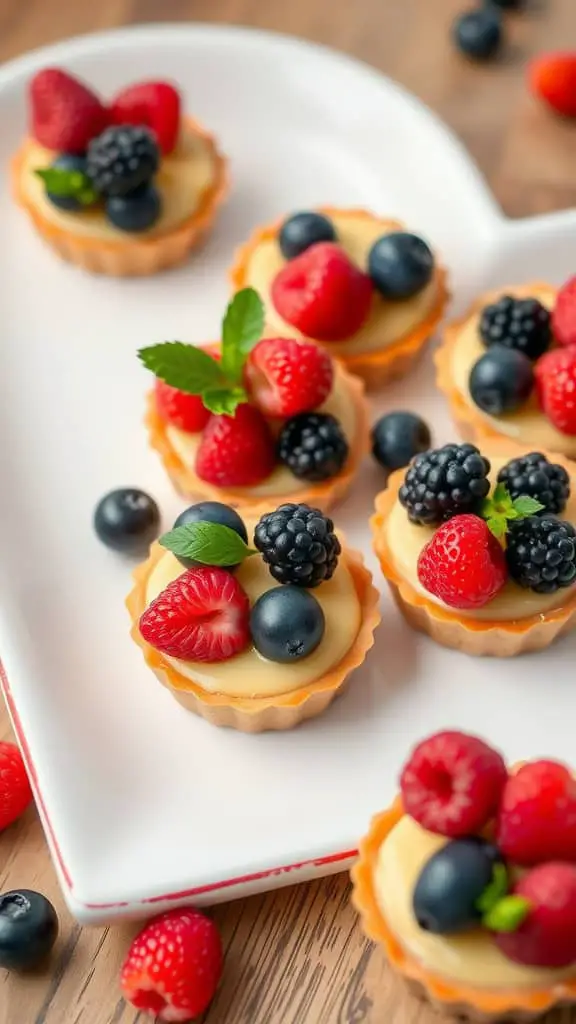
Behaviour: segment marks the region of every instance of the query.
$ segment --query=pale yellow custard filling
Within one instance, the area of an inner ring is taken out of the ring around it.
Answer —
[[[167,233],[191,216],[199,207],[206,192],[214,183],[215,168],[213,154],[207,141],[184,125],[177,147],[170,155],[162,158],[160,169],[155,178],[155,183],[161,195],[162,209],[160,217],[151,228],[138,234],[138,238],[153,238]],[[101,206],[75,213],[63,211],[53,205],[46,195],[43,181],[33,172],[50,166],[57,154],[31,141],[27,149],[21,170],[23,191],[30,202],[41,211],[45,218],[69,232],[91,238],[128,241],[135,236],[118,229],[107,219]]]
[[[576,458],[576,437],[559,432],[539,408],[535,394],[518,411],[497,417],[489,415],[478,408],[472,399],[469,388],[469,379],[472,368],[477,361],[487,350],[481,341],[479,333],[480,310],[466,321],[453,348],[451,368],[454,383],[466,403],[473,406],[477,413],[487,421],[493,429],[526,445]],[[516,297],[535,297],[547,308],[551,309],[555,302],[556,290],[551,287],[510,287],[491,294],[486,303],[497,301],[504,293]]]
[[[439,289],[438,280],[434,277],[427,287],[411,299],[395,302],[386,301],[375,292],[371,313],[360,330],[344,342],[330,342],[330,350],[335,356],[379,350],[391,345],[412,331],[427,318],[438,298]],[[273,305],[271,297],[271,287],[273,281],[286,262],[280,250],[277,238],[261,241],[248,260],[245,272],[245,283],[255,288],[265,301],[268,334],[276,333],[301,339],[302,334],[282,318]],[[352,214],[331,214],[330,218],[334,224],[338,242],[353,261],[366,273],[369,251],[376,240],[386,234],[398,229],[394,222]]]
[[[331,414],[338,420],[351,448],[359,428],[357,410],[343,381],[341,372],[337,367],[332,390],[326,401],[317,411]],[[235,486],[234,493],[240,495],[244,492],[251,497],[281,496],[293,493],[300,485],[303,489],[308,486],[307,482],[298,480],[285,466],[278,464],[267,478],[258,484],[243,488]],[[168,423],[166,423],[166,434],[175,452],[185,466],[194,468],[198,448],[202,437],[201,433],[188,433]]]
[[[265,659],[252,647],[226,661],[212,663],[185,661],[163,655],[164,660],[183,676],[212,693],[221,693],[231,697],[271,697],[290,692],[318,680],[342,660],[355,641],[361,624],[361,609],[353,579],[346,565],[345,555],[341,555],[338,566],[331,580],[310,591],[321,605],[325,618],[325,632],[319,646],[307,657],[290,664],[282,664]],[[278,586],[259,554],[246,559],[236,572],[236,577],[249,597],[251,606],[264,593]],[[174,555],[167,551],[153,569],[147,581],[146,602],[147,607],[170,583],[185,571]],[[246,522],[250,537],[255,524]]]
[[[435,935],[420,928],[413,913],[412,900],[417,880],[427,860],[448,841],[444,838],[426,831],[406,814],[395,826],[382,843],[374,870],[373,882],[379,908],[393,933],[406,951],[425,968],[462,984],[489,989],[539,989],[574,976],[575,966],[556,970],[523,966],[508,959],[501,952],[488,931],[479,928],[454,935]]]
[[[418,558],[423,548],[434,536],[435,528],[410,523],[406,510],[397,498],[385,524],[387,543],[398,572],[414,589],[432,603],[448,609],[447,605],[424,588],[418,580],[417,569]],[[545,613],[562,606],[568,599],[574,597],[574,586],[561,589],[551,594],[539,594],[508,581],[498,595],[484,607],[474,610],[458,609],[458,615],[483,620],[514,621]],[[572,494],[560,518],[567,520],[576,525],[576,488],[571,477]],[[501,458],[491,458],[491,480],[495,481],[499,471],[508,460]]]

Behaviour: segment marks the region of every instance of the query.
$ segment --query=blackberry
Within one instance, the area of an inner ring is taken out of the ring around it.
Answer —
[[[144,126],[121,125],[111,126],[90,142],[87,153],[86,172],[97,192],[105,196],[124,196],[151,180],[158,169],[160,160],[159,150],[154,134]]]
[[[563,512],[570,496],[570,478],[564,467],[552,463],[541,453],[533,452],[527,455],[511,460],[498,473],[498,482],[504,484],[513,499],[524,495],[534,498],[544,506],[543,514],[559,514]]]
[[[571,523],[549,516],[532,516],[510,524],[506,552],[506,558],[511,578],[522,587],[531,589],[538,593],[552,593],[563,587],[571,586],[576,580],[576,531]]]
[[[551,340],[551,314],[536,298],[515,298],[506,294],[496,302],[487,306],[482,310],[479,328],[481,338],[486,348],[497,344],[519,351],[532,360],[538,359],[549,347]]]
[[[262,516],[255,530],[254,543],[268,565],[271,574],[280,584],[291,584],[312,589],[332,577],[336,568],[341,550],[341,545],[335,534],[333,521],[317,509],[304,504],[285,504],[278,507],[275,511]]]
[[[488,495],[490,488],[488,477],[490,463],[481,455],[476,447],[470,444],[450,444],[417,455],[412,461],[399,492],[399,500],[408,512],[408,517],[412,522],[425,525],[436,525],[455,515],[475,511],[479,503]]]
[[[338,420],[330,414],[316,413],[303,413],[289,419],[284,423],[278,439],[278,457],[298,479],[316,482],[326,480],[335,476],[340,472],[348,456],[349,446]]]

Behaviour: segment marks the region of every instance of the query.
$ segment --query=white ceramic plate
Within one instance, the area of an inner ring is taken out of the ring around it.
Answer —
[[[0,164],[4,169],[24,130],[26,81],[46,64],[63,64],[108,94],[134,79],[169,76],[182,83],[188,108],[217,133],[231,159],[235,186],[207,249],[182,270],[145,281],[102,280],[83,275],[48,253],[11,201],[6,171],[2,177],[0,269],[1,332],[0,415],[2,499],[0,503],[0,642],[8,703],[31,771],[42,817],[70,908],[84,922],[149,912],[174,900],[215,901],[345,867],[372,813],[391,798],[399,765],[412,741],[441,726],[476,729],[501,746],[512,759],[543,753],[573,758],[576,697],[573,680],[574,639],[544,654],[507,662],[473,660],[441,649],[405,627],[382,584],[383,623],[367,663],[344,695],[324,716],[288,733],[248,736],[213,728],[181,709],[155,681],[129,637],[123,599],[130,585],[130,566],[101,547],[91,530],[92,509],[103,491],[135,483],[158,497],[168,525],[181,508],[145,442],[141,419],[146,379],[135,358],[136,347],[162,339],[204,340],[215,335],[227,295],[225,271],[234,249],[255,225],[287,211],[322,203],[363,206],[403,218],[435,243],[451,268],[458,307],[484,286],[536,276],[559,281],[572,271],[576,212],[511,224],[503,218],[459,143],[417,102],[379,74],[347,58],[291,39],[235,29],[183,26],[149,27],[74,40],[22,58],[0,70]],[[387,393],[374,409],[412,406],[430,418],[439,442],[451,436],[442,401],[433,388],[429,365]],[[380,474],[368,464],[352,499],[337,513],[337,520],[372,563],[367,522]]]

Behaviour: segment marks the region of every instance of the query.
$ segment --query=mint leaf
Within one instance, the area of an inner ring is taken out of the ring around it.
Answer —
[[[491,931],[499,933],[507,933],[516,931],[525,920],[532,908],[530,903],[526,898],[516,895],[506,895],[493,906],[484,916],[482,922],[484,926]]]
[[[196,522],[177,527],[160,537],[160,544],[177,556],[189,558],[206,565],[225,567],[240,564],[245,558],[257,553],[254,549],[250,548],[236,532],[227,526],[210,522]]]
[[[219,363],[205,351],[192,345],[176,341],[157,344],[139,350],[138,355],[144,366],[169,385],[190,394],[203,396],[204,391],[225,387],[226,383]]]
[[[499,539],[505,536],[509,522],[521,519],[534,514],[542,510],[544,506],[534,499],[523,494],[513,501],[504,483],[498,483],[492,495],[484,500],[481,505],[480,512],[481,517],[485,519],[491,532]]]
[[[492,879],[475,904],[476,908],[481,914],[485,915],[507,894],[509,885],[508,872],[506,866],[502,863],[496,862],[493,867]]]
[[[46,190],[56,196],[74,198],[83,206],[92,205],[98,201],[99,196],[87,175],[80,171],[54,167],[42,169],[36,169],[34,173],[43,180]]]
[[[203,403],[206,409],[215,414],[221,414],[233,416],[238,405],[248,400],[248,396],[243,388],[239,386],[228,388],[211,388],[204,391],[202,397]]]
[[[533,515],[543,510],[545,506],[535,499],[526,495],[522,495],[514,500],[513,506],[519,518],[522,518]]]
[[[240,381],[244,361],[254,344],[261,338],[264,326],[264,305],[258,293],[252,288],[244,288],[235,295],[228,306],[222,325],[222,368],[225,375],[233,382]]]
[[[486,520],[489,531],[498,539],[500,539],[504,537],[507,531],[508,518],[503,515],[495,515],[490,517]]]
[[[511,499],[505,484],[503,483],[498,483],[493,493],[492,500],[495,505],[503,505],[507,507],[511,504]]]

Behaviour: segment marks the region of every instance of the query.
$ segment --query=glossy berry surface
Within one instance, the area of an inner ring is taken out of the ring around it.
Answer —
[[[471,514],[453,516],[449,521],[441,525],[421,551],[417,565],[418,578],[423,587],[450,607],[458,609],[473,609],[482,608],[495,598],[505,585],[508,575],[505,556],[502,547],[483,519]]]
[[[429,427],[422,418],[411,412],[396,411],[384,415],[374,424],[371,435],[372,443],[372,454],[381,467],[388,473],[407,466],[413,457],[431,448],[431,435]]]
[[[530,359],[519,351],[500,345],[493,345],[486,354],[480,357],[472,368],[469,379],[469,390],[474,403],[486,413],[497,416],[514,411],[524,404],[530,396],[534,385],[534,372]]]
[[[401,777],[401,791],[404,810],[425,829],[452,839],[480,832],[496,812],[507,777],[507,770],[501,755],[479,738],[456,731],[446,731],[437,733],[418,744],[404,767]]]
[[[560,763],[549,760],[539,760],[525,763],[509,778],[503,792],[496,826],[496,841],[504,856],[518,865],[529,866],[552,860],[561,860],[576,863],[576,781],[567,767]]]
[[[566,282],[558,292],[552,315],[552,328],[554,337],[558,344],[567,346],[576,344],[576,275]]]
[[[145,553],[151,543],[158,535],[160,527],[160,514],[156,502],[145,492],[136,488],[121,488],[108,493],[99,501],[94,514],[94,528],[99,539],[108,547],[120,552],[130,554]]]
[[[538,452],[533,452],[510,461],[499,471],[497,481],[505,485],[512,500],[524,495],[534,498],[544,507],[541,515],[563,513],[570,495],[570,477],[563,466],[550,462],[546,456]]]
[[[313,342],[288,338],[263,338],[252,350],[245,365],[245,381],[250,394],[258,407],[265,415],[274,418],[290,417],[317,409],[326,400],[332,389],[334,374],[334,364],[330,355]]]
[[[532,516],[525,519],[511,523],[506,548],[506,557],[511,578],[520,586],[539,593],[550,594],[564,587],[571,586],[576,580],[576,531],[570,522],[559,520],[552,516]]]
[[[483,343],[487,347],[497,344],[519,351],[532,360],[536,360],[547,351],[551,341],[551,313],[535,298],[515,298],[506,294],[496,302],[484,307],[480,318],[479,331]]]
[[[201,431],[207,423],[211,414],[205,407],[200,396],[189,394],[171,386],[159,378],[155,378],[154,393],[156,409],[161,418],[186,432],[197,433]]]
[[[274,662],[289,663],[305,658],[317,648],[323,637],[325,628],[324,613],[318,601],[310,592],[294,585],[288,585],[272,589],[262,595],[251,608],[250,625],[253,644],[262,656]]]
[[[27,970],[40,966],[47,957],[54,945],[58,934],[58,919],[53,906],[42,894],[31,890],[24,889],[0,894],[0,967],[9,970]]]
[[[124,196],[145,184],[149,183],[159,167],[160,157],[158,145],[152,132],[144,126],[122,125],[112,125],[89,143],[87,154],[86,172],[98,193],[105,196]]]
[[[271,474],[276,463],[276,455],[274,441],[269,427],[261,412],[254,406],[244,403],[237,407],[233,416],[223,415],[212,415],[204,429],[196,456],[195,471],[201,479],[220,487],[248,486],[259,483]]]
[[[469,58],[480,61],[489,60],[495,57],[500,49],[503,39],[502,24],[497,10],[491,6],[465,13],[459,16],[454,23],[452,32],[454,41],[459,50]]]
[[[49,150],[64,153],[83,153],[90,140],[102,132],[108,121],[108,112],[95,93],[77,78],[58,68],[44,68],[32,77],[29,89],[30,123],[31,133],[37,142]]]
[[[284,222],[280,230],[278,242],[281,252],[286,260],[292,260],[315,244],[322,242],[336,242],[336,234],[334,226],[329,218],[319,213],[303,211],[293,215]]]
[[[413,895],[413,912],[420,928],[436,934],[448,934],[458,932],[477,925],[482,915],[478,908],[478,901],[493,880],[495,864],[504,863],[497,847],[480,837],[469,836],[451,841],[442,847],[427,861],[418,878]]]
[[[245,524],[238,513],[232,508],[226,504],[214,501],[204,501],[193,505],[183,511],[174,522],[174,529],[189,523],[208,522],[225,526],[234,531],[248,544],[248,536]],[[202,564],[193,559],[182,556],[176,556],[182,565],[186,568],[193,568]],[[233,571],[237,566],[227,566],[228,571]]]
[[[576,344],[553,350],[545,354],[538,362],[535,369],[537,394],[540,408],[559,432],[571,436],[576,436]]]
[[[112,196],[107,199],[105,205],[106,216],[113,225],[120,230],[129,233],[139,233],[147,230],[155,224],[161,214],[161,198],[159,192],[153,184],[147,183],[124,195]]]
[[[368,272],[375,287],[382,296],[389,300],[405,300],[419,293],[431,281],[434,270],[434,257],[427,243],[420,237],[407,232],[393,232],[379,238],[371,248],[368,258]]]
[[[349,448],[347,440],[337,419],[329,413],[303,413],[285,421],[278,438],[277,449],[279,459],[291,472],[296,478],[314,482],[318,482],[330,479],[339,474],[348,458]]]
[[[172,152],[177,145],[181,124],[181,97],[177,89],[169,82],[152,80],[134,84],[117,94],[111,105],[110,114],[112,123],[119,125],[128,124],[146,126],[152,131],[159,144],[162,154],[166,155]]]
[[[560,968],[567,967],[576,961],[576,867],[571,864],[553,861],[536,867],[517,881],[513,889],[513,895],[526,901],[529,908],[527,916],[517,930],[493,936],[502,953],[510,960],[526,966],[544,968]]]
[[[55,169],[70,171],[75,171],[85,174],[86,170],[86,160],[84,156],[75,154],[60,154],[53,162],[51,166]],[[68,212],[77,212],[86,208],[73,196],[64,196],[53,193],[46,189],[46,195],[52,204],[58,208]]]
[[[399,500],[407,512],[411,522],[427,525],[437,525],[454,515],[474,511],[480,501],[488,495],[490,488],[488,477],[490,464],[473,444],[449,444],[437,449],[428,450],[416,456],[411,463],[399,492]]]
[[[304,504],[290,504],[280,505],[276,510],[262,516],[255,530],[254,543],[268,565],[271,575],[280,583],[312,588],[331,578],[336,570],[341,549],[340,542],[335,534],[333,521],[317,509]]]

